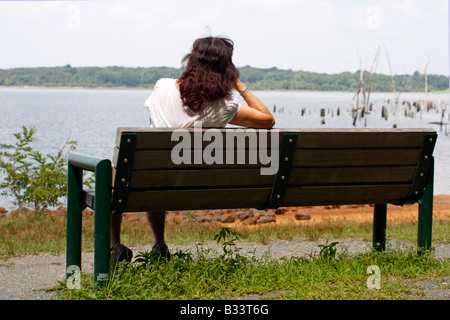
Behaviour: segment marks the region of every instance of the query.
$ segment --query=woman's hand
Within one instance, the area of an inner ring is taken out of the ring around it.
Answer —
[[[232,89],[236,90],[240,93],[246,89],[247,88],[245,84],[242,83],[239,79],[239,78],[237,79],[232,84]]]

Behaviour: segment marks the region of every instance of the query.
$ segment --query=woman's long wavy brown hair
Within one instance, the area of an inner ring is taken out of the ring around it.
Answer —
[[[200,111],[204,103],[231,97],[231,85],[239,76],[239,72],[232,62],[232,57],[234,48],[234,44],[230,39],[214,37],[198,38],[194,43],[191,52],[183,58],[184,71],[179,79],[180,85],[180,94],[184,105],[195,111]]]

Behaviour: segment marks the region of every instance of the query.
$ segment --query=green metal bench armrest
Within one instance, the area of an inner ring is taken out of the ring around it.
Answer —
[[[95,212],[95,251],[94,274],[96,282],[102,283],[108,280],[109,276],[109,245],[112,185],[112,168],[110,159],[102,159],[76,153],[70,153],[68,159],[68,179],[67,202],[67,249],[66,262],[67,266],[71,267],[75,266],[81,269],[81,229],[82,211],[85,207],[85,201],[88,195],[91,197],[90,206]],[[92,194],[83,190],[83,170],[95,172],[95,192],[92,198]],[[68,278],[71,274],[67,272]]]
[[[96,172],[99,165],[105,165],[102,163],[107,162],[108,162],[110,166],[111,163],[109,159],[104,159],[77,153],[70,153],[68,159],[68,163],[73,166],[86,170],[94,172]]]

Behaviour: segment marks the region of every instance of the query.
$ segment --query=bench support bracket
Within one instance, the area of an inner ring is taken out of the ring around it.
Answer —
[[[432,232],[433,206],[433,200],[434,170],[434,157],[431,157],[431,162],[429,171],[428,178],[422,197],[418,202],[419,204],[418,227],[418,240],[417,244],[419,248],[427,250],[431,248]]]
[[[279,208],[284,198],[289,181],[289,176],[296,147],[297,143],[298,133],[284,133],[281,144],[279,159],[279,167],[273,183],[272,190],[269,202],[266,209],[274,209]]]
[[[116,215],[121,214],[124,210],[126,206],[126,200],[128,197],[128,190],[131,178],[131,173],[136,143],[136,133],[123,133],[121,137],[119,148],[119,158],[117,159],[117,163],[114,190],[112,202],[112,214]]]

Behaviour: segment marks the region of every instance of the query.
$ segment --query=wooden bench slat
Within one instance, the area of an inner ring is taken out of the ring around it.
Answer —
[[[235,188],[231,189],[220,188],[217,189],[164,190],[138,191],[130,191],[125,211],[151,211],[166,210],[170,211],[181,210],[214,209],[251,208],[266,208],[271,192],[271,188]],[[281,206],[295,206],[353,204],[365,204],[388,203],[399,204],[403,203],[410,189],[410,185],[406,185],[344,186],[320,187],[294,187],[287,190],[285,198]]]
[[[368,186],[361,185],[355,186],[305,187],[294,187],[287,189],[283,206],[327,205],[354,204],[376,204],[380,203],[403,204],[408,195],[411,186],[410,184],[392,185],[383,184]]]
[[[343,150],[326,149],[324,150],[296,150],[292,165],[295,167],[340,166],[346,166],[350,165],[354,166],[389,165],[415,165],[420,155],[420,149],[386,149],[354,150],[355,149]],[[193,163],[196,156],[202,159],[202,155],[201,151],[192,151],[190,159],[191,164],[175,164],[172,160],[171,150],[139,150],[135,152],[134,159],[133,168],[137,170],[148,169],[188,168],[205,167],[205,163]],[[223,164],[213,163],[207,166],[212,168],[219,167],[223,168],[230,167],[236,167],[238,153],[234,152],[234,164],[230,165],[225,162],[227,162],[225,153],[222,159]],[[262,166],[267,166],[260,163],[257,157],[257,164],[249,164],[248,152],[245,154],[246,163],[238,166],[258,168]]]
[[[288,129],[276,129],[279,131],[268,131],[268,142],[270,142],[270,134],[279,134],[279,142],[283,133],[292,132],[298,132],[298,137],[297,148],[370,148],[374,147],[379,148],[419,148],[422,146],[424,134],[435,131],[428,129],[378,129],[375,131],[371,129]],[[118,128],[118,134],[116,140],[116,145],[119,145],[120,139],[120,134],[124,132],[135,132],[137,135],[136,149],[171,149],[180,142],[171,140],[173,129],[128,128]],[[205,140],[203,147],[211,143]],[[183,129],[190,131],[193,135],[193,129]],[[222,136],[226,137],[225,132]]]
[[[355,131],[347,130],[344,132],[340,131],[320,132],[302,132],[299,136],[297,148],[334,148],[338,149],[343,148],[345,149],[350,148],[421,148],[423,143],[424,133],[420,132],[408,132],[400,135],[398,131]]]
[[[297,150],[294,156],[292,167],[326,167],[359,166],[408,165],[416,165],[420,154],[420,149],[377,149],[363,150],[359,149],[339,150],[330,149],[328,150]]]
[[[359,167],[355,168],[351,167],[325,168],[292,168],[289,180],[289,185],[331,185],[354,184],[362,184],[391,183],[411,183],[413,179],[416,167],[414,166],[394,166],[390,167]]]
[[[273,176],[267,175],[261,176],[259,169],[235,169],[231,175],[229,170],[219,169],[205,170],[157,170],[135,171],[132,172],[130,188],[164,188],[173,187],[177,188],[200,187],[212,187],[223,186],[227,187],[254,186],[262,186],[271,187],[273,182]]]
[[[172,160],[171,150],[136,150],[134,158],[133,168],[137,170],[148,169],[180,168],[178,169],[187,168],[200,168],[205,166],[205,162],[199,163],[195,163],[195,157],[198,156],[202,159],[202,151],[192,151],[190,159],[191,163],[189,164],[175,164]],[[211,168],[224,167],[236,168],[237,159],[236,161],[237,152],[234,153],[234,164],[226,164],[226,155],[224,154],[222,162],[224,164],[214,163],[207,166]],[[248,163],[248,156],[247,152],[245,158],[246,162],[238,166],[243,167],[251,167],[258,168],[263,165],[257,161],[255,164]]]
[[[136,132],[137,140],[136,149],[171,149],[182,141],[182,139],[173,134],[173,129],[169,130],[165,129],[153,129],[145,128],[147,129],[134,131],[130,130],[119,131],[122,132]],[[233,146],[240,148],[244,148],[248,146],[249,136],[253,137],[255,132],[259,140],[259,131],[256,129],[238,129],[243,131],[241,132],[236,132],[229,136],[223,131],[221,132],[222,140],[225,146],[228,137],[234,137]],[[275,131],[261,129],[266,133],[266,140],[270,147],[271,138],[273,134],[280,136],[279,132]],[[190,141],[194,144],[194,131],[191,129],[180,129],[188,131],[190,135]],[[201,143],[203,148],[211,144],[212,141],[206,140]],[[119,134],[116,138],[116,145],[120,144],[120,138]],[[236,139],[236,137],[245,137],[248,139]],[[137,130],[141,128],[133,128]],[[221,129],[213,129],[217,131]],[[174,140],[172,142],[172,134]]]
[[[149,188],[163,188],[216,187],[221,186],[228,187],[259,186],[272,187],[274,177],[267,175],[261,175],[259,169],[235,169],[231,174],[229,170],[221,169],[203,170],[155,170],[133,171],[131,178],[130,185],[130,189]],[[371,167],[349,168],[344,167],[338,168],[292,168],[289,180],[289,185],[315,185],[372,184],[384,182],[387,183],[412,183],[415,170],[414,166],[395,166],[391,167]]]
[[[170,211],[179,210],[214,209],[247,208],[264,207],[267,203],[271,193],[271,188],[254,188],[248,189],[242,188],[224,189],[201,189],[179,190],[165,190],[162,192],[157,190],[147,191],[132,191],[129,193],[126,211],[149,211],[166,210]]]

